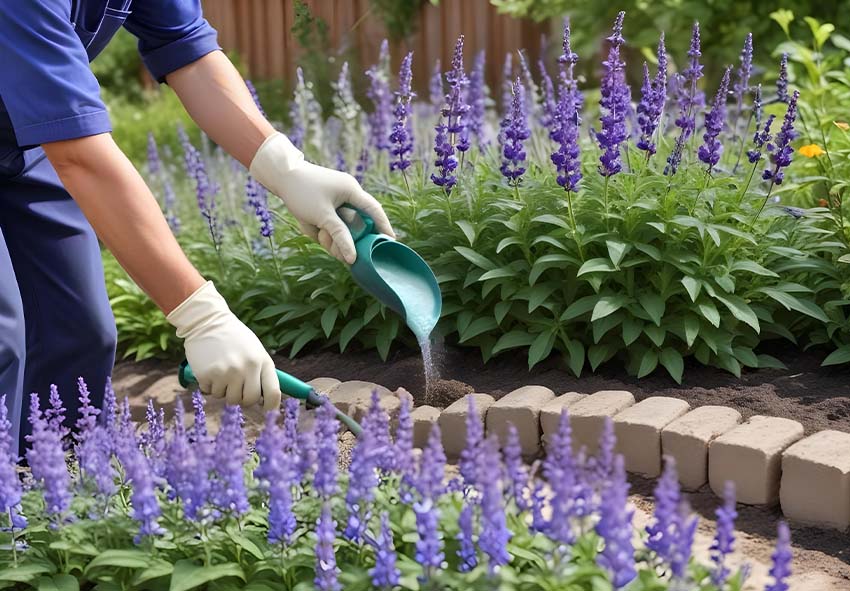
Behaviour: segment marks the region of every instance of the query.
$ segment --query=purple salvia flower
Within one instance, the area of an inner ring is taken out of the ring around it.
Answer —
[[[457,167],[458,163],[455,153],[455,148],[452,142],[445,116],[441,114],[435,129],[436,133],[434,143],[434,151],[436,155],[434,162],[437,171],[429,176],[435,185],[443,188],[446,194],[450,194],[453,187],[457,181],[457,176],[453,174]]]
[[[778,535],[775,550],[772,555],[772,565],[769,572],[774,581],[765,587],[765,591],[788,591],[789,587],[788,579],[791,574],[791,566],[793,557],[790,542],[790,532],[787,523],[780,521],[777,527]]]
[[[401,574],[396,565],[397,556],[393,540],[393,536],[388,513],[384,512],[381,516],[380,523],[380,530],[374,544],[375,550],[375,565],[369,572],[373,587],[380,589],[388,589],[395,588],[400,581]]]
[[[422,498],[437,499],[444,491],[443,481],[445,473],[446,456],[442,445],[440,427],[435,423],[431,428],[428,441],[420,459],[420,464],[417,482],[417,491]]]
[[[184,425],[185,412],[182,400],[178,398],[175,405],[174,424],[167,447],[166,478],[175,495],[182,501],[185,516],[192,521],[201,517],[200,512],[207,503],[210,494],[209,463],[209,454],[204,452],[208,444],[205,440],[191,445]]]
[[[477,473],[480,455],[480,449],[484,436],[484,426],[476,407],[474,395],[467,395],[468,408],[465,423],[466,432],[464,448],[461,452],[459,460],[459,470],[464,483],[468,487],[475,487],[479,481]]]
[[[532,119],[539,119],[539,89],[535,82],[524,51],[519,49],[518,53],[520,66],[520,72],[524,82],[526,102],[526,116]]]
[[[797,114],[797,103],[799,96],[799,92],[795,91],[790,99],[783,122],[782,126],[777,134],[773,143],[767,145],[767,149],[770,154],[771,167],[764,171],[762,176],[764,180],[770,180],[772,184],[779,185],[784,181],[784,169],[792,162],[793,150],[791,143],[797,136],[794,126]]]
[[[395,94],[396,100],[393,112],[395,117],[389,139],[391,145],[390,153],[393,157],[390,164],[390,171],[398,170],[404,171],[411,166],[410,155],[413,149],[413,140],[411,116],[411,101],[415,94],[411,89],[412,72],[411,68],[413,53],[409,52],[402,61],[399,76],[399,89]]]
[[[134,437],[130,436],[119,443],[119,458],[123,466],[127,481],[132,487],[131,501],[133,518],[139,525],[139,532],[135,539],[135,543],[139,543],[142,537],[164,533],[158,522],[161,511],[156,495],[149,463],[147,459],[140,450]]]
[[[69,429],[64,425],[66,410],[58,391],[58,387],[54,384],[50,385],[49,405],[44,414],[49,428],[56,431],[63,440],[68,435]]]
[[[526,154],[523,143],[531,135],[528,127],[525,97],[525,89],[518,77],[513,87],[513,97],[509,115],[504,120],[501,135],[503,139],[501,173],[507,180],[509,185],[515,186],[519,184],[526,169],[523,165],[526,160]]]
[[[600,508],[600,518],[596,526],[596,532],[604,539],[604,547],[597,557],[598,564],[609,572],[614,589],[621,589],[636,577],[634,554],[632,543],[632,523],[633,511],[627,508],[629,486],[626,480],[623,456],[617,455],[614,459],[612,476],[601,491]]]
[[[410,411],[410,402],[407,396],[402,396],[400,406],[398,417],[398,423],[395,435],[394,448],[394,462],[393,469],[403,474],[411,474],[413,467],[413,423]]]
[[[392,121],[392,95],[389,82],[389,75],[390,59],[388,42],[385,38],[381,44],[378,62],[366,71],[366,75],[369,80],[369,86],[365,94],[373,104],[374,110],[366,116],[369,129],[370,142],[376,150],[388,150],[390,146],[389,141],[390,128]]]
[[[135,425],[132,421],[128,396],[121,399],[121,406],[119,418],[119,434],[125,436],[133,436],[135,442]]]
[[[672,576],[675,580],[682,581],[686,580],[687,574],[687,568],[691,557],[693,544],[698,521],[696,517],[691,515],[690,505],[686,500],[682,500],[679,505],[676,515],[675,531],[676,533],[675,542],[672,547],[672,552],[670,564]]]
[[[173,234],[177,235],[180,231],[181,226],[179,218],[175,212],[176,197],[172,185],[166,178],[163,182],[163,207],[167,223],[171,229]]]
[[[715,97],[711,111],[705,117],[705,132],[703,136],[704,143],[698,148],[698,156],[701,161],[708,165],[708,173],[710,174],[719,161],[723,151],[723,146],[718,138],[726,123],[726,103],[731,71],[731,67],[727,67],[725,71]]]
[[[193,179],[195,184],[197,203],[202,216],[207,224],[209,233],[215,247],[218,248],[221,244],[221,230],[218,218],[215,196],[219,189],[210,180],[203,157],[199,151],[189,144],[189,150],[187,157],[192,160]]]
[[[550,157],[557,170],[557,183],[566,190],[575,192],[582,178],[579,141],[580,125],[579,113],[583,105],[583,98],[578,89],[574,74],[574,69],[579,57],[571,48],[571,33],[569,19],[564,19],[563,53],[559,58],[559,96],[550,136],[558,145],[558,149]]]
[[[508,435],[506,444],[503,451],[509,486],[511,495],[520,511],[526,511],[529,507],[529,503],[526,497],[526,491],[528,487],[529,475],[522,458],[522,453],[518,433],[514,425],[511,423],[508,428]]]
[[[439,530],[439,522],[440,512],[433,498],[424,498],[412,504],[416,519],[416,525],[418,537],[415,546],[415,559],[423,568],[424,572],[423,581],[429,580],[433,571],[440,568],[445,557],[443,551],[443,543]]]
[[[312,96],[312,92],[308,89],[304,79],[302,67],[296,67],[296,83],[295,96],[292,101],[290,107],[290,127],[288,136],[294,145],[299,149],[303,149],[305,136],[305,127],[306,123],[304,119],[307,115],[309,100]]]
[[[456,43],[453,55],[451,70],[445,75],[449,88],[442,114],[446,118],[449,140],[458,152],[466,152],[469,147],[468,136],[466,130],[468,123],[468,114],[470,107],[466,103],[466,90],[469,84],[463,65],[463,48],[464,36],[460,35]]]
[[[538,61],[538,67],[540,71],[542,83],[541,104],[541,111],[539,121],[541,125],[548,129],[552,129],[555,120],[557,105],[555,98],[554,84],[542,59]]]
[[[698,60],[701,56],[699,23],[697,21],[693,28],[690,48],[688,52],[689,60],[688,66],[677,79],[679,114],[675,122],[680,131],[672,152],[668,157],[664,173],[669,175],[676,174],[681,161],[685,144],[694,132],[696,127],[696,111],[701,100],[697,85],[699,80],[702,76],[703,67]]]
[[[4,450],[8,453],[11,453],[12,445],[11,427],[12,427],[11,421],[8,418],[8,408],[6,404],[6,394],[2,394],[0,397],[0,450]]]
[[[286,452],[294,457],[298,455],[298,423],[300,412],[300,404],[297,398],[287,397],[284,406],[284,433],[286,444]]]
[[[373,390],[368,410],[363,422],[363,429],[370,431],[376,459],[376,467],[384,472],[389,472],[393,469],[394,459],[394,451],[390,437],[389,418],[381,405],[381,400],[377,390]]]
[[[778,102],[789,103],[788,84],[788,53],[783,53],[781,58],[780,65],[779,75],[776,82],[777,98]]]
[[[158,150],[157,144],[154,136],[152,132],[148,132],[147,139],[147,155],[148,173],[153,176],[158,175],[162,169],[162,165]]]
[[[669,456],[665,456],[665,467],[654,491],[655,508],[653,515],[653,521],[646,528],[648,536],[646,546],[665,564],[670,564],[677,539],[677,514],[681,500],[681,494],[676,469],[675,460]]]
[[[192,404],[194,416],[192,430],[190,434],[190,440],[194,442],[203,441],[207,440],[208,436],[205,408],[206,401],[199,389],[192,392]]]
[[[298,461],[295,474],[294,483],[298,484],[302,483],[306,475],[315,471],[316,467],[317,454],[316,435],[316,425],[315,421],[310,427],[299,433],[297,439]]]
[[[612,419],[609,417],[605,417],[603,425],[603,430],[600,437],[598,453],[594,459],[594,465],[597,479],[603,484],[610,476],[613,468],[614,452],[616,444],[616,438]]]
[[[261,114],[265,117],[267,116],[261,104],[259,99],[259,95],[254,84],[250,80],[246,79],[244,82],[252,98],[254,103]]]
[[[474,540],[475,530],[475,505],[467,502],[462,509],[458,519],[459,532],[456,539],[459,541],[459,548],[456,555],[460,558],[459,568],[460,572],[468,572],[474,569],[478,564],[477,554]]]
[[[358,183],[362,185],[370,161],[368,149],[364,147],[361,151],[357,162],[355,168],[354,176]]]
[[[734,550],[735,536],[734,532],[735,526],[735,521],[737,517],[734,482],[727,481],[724,487],[723,504],[715,511],[717,526],[716,533],[710,549],[711,553],[711,559],[714,565],[711,577],[712,582],[718,589],[722,589],[731,571],[726,564],[726,559]]]
[[[267,238],[273,235],[274,230],[274,226],[271,213],[268,204],[268,194],[264,187],[257,181],[253,177],[249,175],[246,180],[245,189],[248,204],[254,211],[254,213],[260,223],[260,233],[262,237]]]
[[[655,78],[650,80],[648,65],[644,62],[644,77],[641,92],[641,100],[637,108],[637,121],[642,134],[637,143],[638,148],[647,152],[647,156],[655,155],[656,149],[654,137],[665,109],[667,94],[667,58],[664,33],[661,34],[657,50],[658,60],[658,68]]]
[[[76,447],[76,454],[81,474],[93,480],[98,494],[106,499],[116,491],[115,479],[117,475],[111,461],[112,449],[117,443],[109,438],[109,434],[104,426],[99,424],[94,426],[92,430],[86,433]]]
[[[506,54],[502,72],[502,97],[501,106],[503,113],[507,114],[511,107],[513,94],[513,57],[511,52],[506,53]]]
[[[471,134],[476,137],[479,149],[483,149],[487,144],[484,131],[486,112],[487,90],[485,79],[485,53],[482,49],[476,56],[469,78],[469,85],[467,91],[467,102],[469,106],[468,121],[465,132],[467,136]]]
[[[488,560],[488,568],[491,575],[495,574],[498,568],[508,563],[511,558],[506,547],[512,536],[506,524],[503,489],[502,483],[503,467],[499,451],[498,441],[495,436],[489,436],[482,445],[482,461],[480,467],[480,473],[482,493],[481,508],[481,530],[478,543],[479,547]]]
[[[620,160],[620,145],[627,137],[626,119],[630,108],[629,91],[625,78],[625,63],[621,60],[620,51],[625,41],[622,35],[624,12],[619,12],[611,34],[608,38],[610,45],[607,59],[603,63],[605,72],[601,84],[601,94],[600,107],[602,111],[601,124],[601,131],[595,134],[601,150],[599,173],[605,177],[613,176],[622,170],[622,164]]]
[[[541,481],[537,481],[532,492],[531,503],[532,522],[529,528],[535,532],[542,532],[546,531],[548,525],[548,521],[545,516],[547,497],[544,485]]]
[[[12,528],[22,528],[26,526],[26,520],[19,514],[22,497],[22,486],[17,471],[16,462],[11,456],[10,446],[0,445],[0,514],[8,514],[12,516]],[[5,408],[5,394],[0,402]]]
[[[441,113],[443,106],[443,102],[445,98],[443,84],[443,76],[440,59],[436,59],[429,82],[429,96],[433,110],[437,114]]]
[[[317,465],[313,485],[320,498],[328,499],[338,492],[339,487],[337,481],[338,435],[338,426],[333,405],[327,399],[317,410],[316,437],[316,455]]]
[[[758,129],[761,124],[763,113],[762,90],[761,84],[758,84],[753,92],[753,117],[756,129]]]
[[[242,427],[242,415],[240,406],[226,406],[222,415],[221,426],[215,439],[215,469],[216,479],[213,491],[213,500],[216,506],[222,510],[238,515],[243,515],[250,508],[247,497],[247,492],[244,480],[244,463],[247,457],[247,452],[244,433]]]
[[[753,38],[752,33],[748,33],[745,40],[740,56],[740,65],[738,69],[735,83],[733,87],[737,102],[737,111],[739,117],[744,107],[744,96],[749,90],[749,83],[752,72],[753,44]]]
[[[37,394],[31,394],[30,415],[29,419],[32,426],[32,434],[29,438],[31,446],[26,455],[34,480],[39,483],[43,491],[46,514],[53,520],[60,518],[69,509],[71,500],[70,485],[70,476],[67,469],[60,433],[55,429],[51,428],[47,420],[41,413]]]
[[[80,405],[78,411],[78,418],[75,425],[78,432],[77,434],[78,440],[84,438],[86,433],[94,429],[97,423],[97,417],[101,413],[100,409],[94,408],[91,404],[90,392],[83,378],[79,377],[77,381]]]
[[[336,523],[332,518],[330,500],[324,500],[316,529],[317,540],[315,548],[316,560],[314,584],[319,591],[341,591],[342,588],[338,580],[340,570],[337,566],[334,550],[334,543],[336,539]]]
[[[379,482],[376,466],[381,450],[376,445],[373,432],[365,427],[356,444],[349,469],[349,484],[345,499],[348,515],[348,520],[343,534],[348,540],[358,543],[363,541],[371,514],[371,505],[374,498],[374,491]]]
[[[551,512],[551,518],[545,530],[551,539],[563,545],[572,544],[575,540],[571,519],[575,512],[576,472],[572,449],[571,428],[567,411],[563,410],[559,418],[558,428],[547,447],[547,454],[544,464],[544,474],[552,489],[552,496],[550,500]]]
[[[753,139],[754,148],[748,151],[747,154],[749,162],[754,164],[762,159],[764,146],[769,144],[772,138],[771,128],[776,116],[771,114],[765,122],[764,126],[760,131],[757,126]]]
[[[286,451],[290,444],[285,430],[278,426],[279,410],[266,413],[265,427],[255,443],[260,462],[254,473],[261,485],[269,494],[269,522],[268,541],[273,544],[280,543],[289,545],[298,523],[292,511],[292,491],[291,487],[295,457]]]

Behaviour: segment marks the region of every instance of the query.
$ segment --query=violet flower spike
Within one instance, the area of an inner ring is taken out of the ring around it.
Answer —
[[[12,445],[13,442],[11,432],[12,424],[8,417],[8,408],[6,402],[7,395],[3,393],[0,397],[0,450],[4,449],[9,453],[11,453]],[[78,420],[78,429],[80,426],[80,420]]]
[[[791,143],[797,136],[794,126],[797,114],[797,104],[799,97],[799,92],[795,90],[787,106],[782,126],[776,136],[774,142],[767,145],[767,149],[770,154],[771,167],[764,171],[762,178],[771,181],[772,185],[780,185],[784,179],[784,169],[791,164],[794,151]]]
[[[702,77],[703,67],[698,60],[701,56],[699,23],[695,22],[693,29],[690,48],[688,52],[689,60],[688,66],[679,77],[679,114],[675,122],[680,131],[673,149],[667,160],[667,165],[664,171],[664,175],[674,175],[677,171],[682,159],[685,144],[694,132],[696,127],[696,111],[701,101],[701,96],[698,89],[698,80]]]
[[[502,72],[502,94],[501,107],[503,114],[507,114],[512,104],[513,90],[513,57],[511,52],[507,52],[506,54]]]
[[[527,123],[527,119],[525,95],[525,89],[518,77],[513,85],[513,97],[509,115],[504,120],[501,135],[503,139],[501,172],[510,186],[517,187],[526,171],[525,165],[526,155],[524,141],[530,138],[531,133]]]
[[[269,492],[269,521],[268,542],[274,544],[281,543],[285,545],[289,544],[297,526],[297,522],[292,510],[292,494],[291,483],[294,472],[293,465],[295,458],[287,453],[287,447],[292,444],[288,440],[285,430],[278,425],[279,411],[267,412],[264,428],[256,442],[256,448],[260,461],[253,474],[263,488]]]
[[[375,467],[386,473],[390,472],[393,468],[394,459],[395,455],[390,437],[389,417],[381,405],[381,399],[376,389],[371,394],[370,404],[362,425],[363,429],[370,431],[375,457]]]
[[[413,139],[411,117],[411,101],[415,94],[411,89],[412,72],[411,68],[412,64],[413,53],[409,52],[402,61],[399,76],[399,87],[395,94],[395,105],[393,110],[394,120],[389,138],[391,159],[390,166],[390,171],[398,170],[404,172],[411,164],[410,155],[413,149]]]
[[[481,511],[481,530],[478,543],[480,549],[488,559],[488,569],[491,576],[496,574],[499,568],[510,562],[510,556],[507,550],[507,545],[512,536],[506,522],[502,481],[502,463],[499,451],[498,441],[494,435],[486,439],[482,446],[482,460],[480,470],[482,492]]]
[[[654,139],[655,134],[659,126],[665,108],[667,95],[667,59],[664,33],[662,33],[657,47],[658,68],[654,78],[650,79],[648,65],[644,61],[644,75],[640,101],[637,108],[637,120],[641,133],[640,137],[637,143],[637,147],[646,152],[648,158],[656,153],[656,145]]]
[[[390,146],[389,139],[390,128],[392,121],[392,95],[389,82],[389,71],[390,61],[388,40],[384,39],[381,44],[378,63],[369,68],[365,73],[370,82],[365,95],[373,102],[373,111],[367,115],[367,120],[369,131],[370,144],[379,151],[388,150]]]
[[[448,196],[452,189],[457,182],[457,178],[454,172],[458,166],[458,162],[455,156],[455,148],[452,143],[448,125],[445,116],[441,114],[435,129],[436,133],[434,143],[434,151],[436,155],[434,162],[437,171],[430,175],[432,182],[439,187],[443,188]]]
[[[429,97],[435,114],[439,114],[443,108],[443,102],[445,98],[443,84],[443,76],[440,59],[436,59],[434,65],[429,83]]]
[[[342,588],[338,580],[340,570],[337,566],[334,550],[334,543],[336,539],[336,523],[332,518],[330,500],[324,500],[322,510],[317,524],[316,531],[317,540],[315,548],[316,560],[314,584],[319,591],[341,591]]]
[[[476,56],[470,75],[466,101],[469,105],[468,122],[464,132],[468,135],[475,135],[480,151],[484,149],[488,143],[484,133],[486,113],[487,89],[485,78],[485,53],[482,49]]]
[[[469,84],[463,66],[463,48],[464,36],[460,35],[456,43],[453,55],[451,70],[445,75],[449,87],[449,91],[445,98],[445,105],[440,113],[446,118],[449,140],[454,146],[457,151],[463,153],[469,149],[468,136],[466,130],[468,123],[468,114],[470,107],[466,103],[466,90]]]
[[[148,132],[147,139],[147,155],[148,173],[152,176],[158,175],[162,169],[162,164],[155,138],[152,132]]]
[[[774,581],[765,587],[765,591],[788,591],[789,587],[788,579],[791,574],[791,567],[793,555],[790,544],[790,531],[786,522],[780,521],[777,527],[778,532],[776,546],[772,556],[772,565],[769,572]]]
[[[685,581],[687,577],[687,569],[692,553],[693,544],[698,521],[697,517],[691,515],[690,505],[686,500],[682,500],[675,515],[675,542],[672,546],[672,553],[670,563],[670,567],[673,579],[679,581]]]
[[[23,492],[20,479],[17,472],[16,461],[11,455],[11,449],[4,445],[0,445],[0,514],[8,514],[12,516],[12,528],[22,528],[26,526],[26,521],[20,514],[20,508]],[[0,401],[0,405],[5,408],[5,394]]]
[[[337,445],[338,427],[334,406],[326,399],[324,403],[317,410],[316,437],[316,457],[317,461],[316,472],[313,483],[314,488],[322,499],[329,499],[339,491],[337,476],[338,444]]]
[[[517,507],[521,511],[527,511],[530,507],[529,502],[525,495],[528,487],[529,477],[527,469],[522,457],[522,450],[520,444],[518,433],[514,425],[511,422],[508,427],[508,437],[503,452],[508,479],[508,487]]]
[[[245,82],[246,85],[255,105],[265,119],[267,117],[266,113],[263,108],[260,102],[259,95],[255,86],[250,80],[246,79]]]
[[[783,53],[781,58],[779,74],[776,83],[777,97],[777,101],[788,104],[790,100],[788,92],[788,53]]]
[[[654,490],[655,508],[653,514],[653,521],[645,528],[648,535],[646,547],[654,553],[663,564],[667,565],[671,563],[675,546],[677,542],[677,514],[681,500],[681,493],[676,470],[675,460],[669,456],[665,456],[665,463],[664,470]]]
[[[620,146],[627,137],[626,120],[630,109],[629,90],[625,78],[625,64],[621,59],[620,50],[625,41],[622,35],[622,30],[625,13],[620,11],[614,24],[612,34],[608,38],[610,45],[607,59],[602,63],[605,71],[601,84],[600,108],[602,112],[601,121],[601,130],[595,134],[597,143],[602,151],[600,158],[599,172],[603,177],[610,177],[622,171]]]
[[[481,446],[484,436],[484,426],[476,407],[475,398],[472,394],[467,395],[468,408],[465,423],[466,432],[464,448],[461,452],[459,460],[459,471],[465,486],[474,487],[479,483],[477,472]]]
[[[620,589],[624,587],[636,577],[637,573],[635,568],[634,551],[632,544],[632,521],[633,513],[627,506],[629,485],[626,480],[623,457],[619,454],[614,458],[612,478],[606,484],[601,493],[600,518],[595,531],[604,539],[604,546],[597,558],[598,564],[609,572],[614,589]]]
[[[764,146],[769,144],[772,138],[771,128],[776,116],[771,114],[765,122],[764,127],[760,130],[757,128],[753,138],[753,142],[754,148],[748,151],[747,154],[749,162],[754,164],[762,159]]]
[[[541,76],[543,90],[541,96],[541,108],[539,120],[540,124],[551,131],[555,122],[557,103],[555,98],[554,85],[550,76],[542,59],[538,61],[538,66]]]
[[[381,514],[379,534],[374,543],[375,551],[375,565],[369,572],[373,586],[379,589],[391,589],[399,584],[401,573],[397,567],[397,556],[393,540],[393,536],[388,513],[385,512]]]
[[[456,538],[460,544],[457,553],[460,563],[458,568],[460,572],[469,572],[475,568],[478,564],[477,553],[474,540],[475,532],[475,506],[469,502],[465,502],[460,514],[458,523],[459,531]]]
[[[572,442],[569,415],[565,408],[559,418],[558,429],[547,446],[547,454],[544,464],[544,476],[550,484],[552,491],[552,496],[550,500],[551,516],[545,531],[551,539],[563,545],[570,545],[576,540],[572,528],[572,517],[576,515],[577,503],[576,468],[572,452]]]
[[[379,483],[376,465],[378,460],[378,455],[383,452],[375,445],[374,432],[365,427],[357,442],[349,469],[349,487],[346,494],[345,501],[348,512],[348,520],[343,535],[352,542],[359,543],[363,541],[371,514],[371,507],[374,496],[374,491]]]
[[[64,426],[66,411],[62,399],[59,394],[58,388],[55,384],[51,384],[49,390],[50,390],[49,401],[49,408],[46,408],[44,413],[48,423],[49,428],[57,431],[63,440],[69,433],[69,429]]]
[[[753,44],[753,38],[752,33],[748,33],[745,40],[740,56],[740,66],[737,71],[737,75],[735,83],[733,87],[737,103],[737,118],[743,112],[744,106],[744,95],[748,93],[750,88],[749,83],[752,72]]]
[[[119,457],[124,468],[127,482],[132,486],[131,502],[133,518],[139,525],[139,533],[133,540],[138,544],[144,536],[158,535],[166,531],[158,524],[158,519],[161,515],[161,510],[157,499],[150,467],[148,460],[140,450],[133,436],[127,440],[123,440],[119,445]]]
[[[70,507],[72,496],[70,490],[70,476],[67,469],[60,433],[49,425],[47,420],[40,411],[37,394],[31,394],[30,415],[29,419],[32,425],[32,433],[29,437],[30,447],[26,453],[27,460],[30,466],[33,479],[38,483],[43,493],[45,505],[45,512],[54,522],[60,520]]]
[[[705,132],[703,136],[704,143],[698,148],[698,159],[708,165],[709,176],[718,162],[723,152],[723,146],[718,138],[726,123],[726,103],[731,71],[731,67],[727,67],[725,71],[715,97],[711,111],[705,117]]]
[[[722,589],[731,571],[726,564],[726,558],[734,552],[735,536],[735,521],[737,517],[734,482],[726,481],[724,488],[723,504],[715,511],[717,527],[715,536],[710,549],[712,562],[714,566],[711,575],[712,582],[718,589]]]
[[[244,479],[244,463],[247,457],[247,451],[244,433],[242,427],[242,415],[240,406],[226,406],[222,414],[221,426],[215,440],[215,471],[217,479],[213,491],[213,501],[219,509],[238,515],[246,513],[250,507],[247,496],[247,492]]]
[[[248,204],[253,210],[256,217],[260,223],[260,233],[263,238],[267,238],[271,237],[274,231],[274,225],[268,203],[268,194],[264,187],[250,175],[246,178],[245,191]]]

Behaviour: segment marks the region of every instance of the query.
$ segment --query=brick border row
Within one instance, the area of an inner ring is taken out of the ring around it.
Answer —
[[[780,506],[786,518],[799,523],[842,530],[850,529],[850,434],[826,429],[805,438],[803,426],[797,421],[758,415],[744,422],[738,410],[721,406],[690,407],[686,400],[657,396],[636,402],[632,393],[625,391],[601,391],[590,395],[572,392],[558,396],[549,388],[529,384],[496,400],[488,394],[475,393],[475,407],[487,431],[504,439],[509,423],[517,428],[524,457],[531,460],[540,454],[547,439],[556,431],[561,411],[568,410],[575,450],[583,446],[594,454],[606,417],[612,417],[617,438],[617,452],[623,454],[627,471],[653,478],[660,476],[664,455],[675,458],[681,484],[687,490],[695,490],[707,484],[716,495],[722,496],[725,481],[735,482],[738,502],[754,505]],[[457,459],[464,445],[469,402],[465,397],[443,410],[423,405],[413,409],[414,446],[423,447],[433,423],[440,424],[446,456]],[[402,396],[411,397],[403,388],[395,392],[364,381],[341,382],[331,378],[318,378],[310,384],[327,395],[339,409],[358,418],[366,411],[372,391],[378,389],[384,409],[395,418]]]

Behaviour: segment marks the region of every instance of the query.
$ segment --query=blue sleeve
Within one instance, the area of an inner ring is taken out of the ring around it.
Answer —
[[[4,6],[0,14],[0,95],[11,120],[18,145],[22,147],[98,134],[111,131],[109,117],[100,96],[99,85],[89,66],[87,54],[71,23],[69,0],[28,0]]]
[[[200,0],[147,0],[132,4],[132,11],[124,26],[139,39],[139,50],[145,65],[157,81],[163,82],[167,74],[193,62],[213,51],[220,49],[217,39],[217,32],[203,17]]]

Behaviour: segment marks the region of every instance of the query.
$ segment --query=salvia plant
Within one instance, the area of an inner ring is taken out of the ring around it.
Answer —
[[[336,418],[329,402],[309,412],[290,399],[281,410],[267,412],[261,433],[249,449],[238,406],[224,409],[216,435],[207,430],[202,396],[193,395],[194,421],[188,421],[180,399],[167,425],[160,410],[150,403],[145,426],[131,422],[126,401],[116,417],[113,392],[103,409],[92,409],[86,384],[80,380],[81,417],[70,437],[62,414],[48,413],[34,394],[30,411],[33,431],[26,454],[28,468],[21,468],[11,451],[4,403],[0,405],[0,587],[19,589],[174,589],[475,590],[627,589],[632,591],[695,588],[710,591],[741,590],[747,570],[732,571],[727,560],[734,551],[735,499],[731,484],[717,513],[717,530],[708,563],[695,560],[692,551],[697,518],[691,515],[670,459],[656,488],[656,508],[646,529],[635,527],[622,455],[613,453],[615,441],[609,420],[597,456],[574,454],[568,414],[564,411],[540,472],[522,462],[515,430],[511,429],[503,449],[494,435],[485,438],[472,411],[462,474],[450,479],[438,426],[433,427],[425,449],[414,455],[407,398],[392,428],[375,393],[347,471],[339,470]],[[788,528],[781,523],[768,590],[784,589],[790,574],[791,553]],[[301,424],[300,413],[314,413],[314,420]]]
[[[850,250],[841,204],[844,185],[837,159],[800,157],[800,144],[829,131],[818,143],[847,142],[847,127],[824,121],[817,104],[840,105],[848,79],[835,55],[822,59],[790,40],[773,59],[753,44],[751,35],[741,39],[740,57],[716,80],[703,74],[700,24],[694,23],[689,50],[683,55],[669,55],[661,33],[654,64],[626,64],[629,21],[621,12],[603,44],[598,91],[578,76],[568,21],[555,65],[541,61],[537,78],[524,57],[508,55],[498,105],[484,81],[485,61],[503,56],[465,55],[461,36],[447,70],[436,64],[423,101],[412,91],[412,53],[402,56],[398,73],[390,72],[387,49],[368,71],[368,99],[361,108],[352,97],[349,66],[342,65],[331,118],[323,122],[306,72],[298,71],[290,132],[311,160],[352,173],[382,201],[400,237],[429,261],[443,289],[443,317],[437,330],[451,342],[479,348],[485,361],[514,348],[527,352],[529,368],[554,354],[576,375],[614,359],[640,378],[660,369],[681,382],[686,358],[739,375],[745,369],[782,366],[758,345],[775,339],[799,346],[824,345],[837,352],[827,362],[850,361],[850,321],[844,312],[850,287],[836,261]],[[178,236],[197,265],[218,284],[237,312],[271,348],[296,355],[312,342],[345,350],[353,344],[376,349],[385,359],[395,341],[415,344],[399,319],[356,287],[348,271],[301,235],[279,206],[214,148],[193,146],[184,141],[186,172],[173,163],[150,165],[151,174],[167,181],[178,198],[168,209],[181,224]],[[141,358],[174,345],[167,325],[127,280],[111,287],[121,335],[129,353]],[[833,189],[820,207],[797,208],[798,197],[818,191],[831,179]],[[642,65],[639,89],[628,86],[626,72]],[[760,74],[751,64],[774,59],[777,67]],[[803,64],[811,81],[795,77],[795,64]],[[832,32],[817,26],[822,47]],[[121,276],[110,262],[109,276]]]

